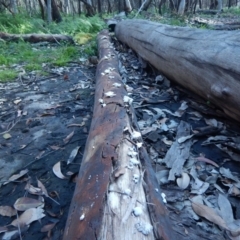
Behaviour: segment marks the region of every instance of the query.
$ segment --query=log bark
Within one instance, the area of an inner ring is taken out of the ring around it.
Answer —
[[[143,20],[128,20],[117,23],[115,30],[116,36],[119,40],[126,44],[138,53],[142,58],[150,63],[167,77],[171,79],[218,106],[229,116],[239,121],[240,117],[240,70],[239,66],[240,58],[240,32],[220,31],[195,29],[184,27],[176,27],[165,25]]]
[[[31,43],[44,42],[49,42],[54,43],[62,41],[71,42],[73,45],[74,41],[70,36],[59,34],[11,34],[0,32],[0,39],[2,39],[6,41],[16,41],[23,40]]]
[[[159,239],[168,240],[176,239],[172,230],[167,211],[161,199],[161,193],[146,151],[143,147],[137,146],[142,140],[141,136],[136,133],[138,129],[134,112],[118,71],[118,62],[117,55],[114,51],[109,39],[108,32],[105,30],[98,35],[99,57],[99,63],[97,67],[96,78],[96,86],[94,107],[94,111],[90,130],[81,166],[69,212],[68,218],[64,233],[64,240],[70,240],[79,239],[88,240],[97,239],[106,240]],[[113,96],[107,96],[111,91]],[[138,216],[134,216],[133,212]]]

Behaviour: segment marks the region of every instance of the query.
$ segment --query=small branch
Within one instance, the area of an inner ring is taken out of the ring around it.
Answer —
[[[140,8],[136,14],[134,18],[136,18],[138,15],[142,10],[144,6],[147,1],[148,0],[145,0],[142,4]]]

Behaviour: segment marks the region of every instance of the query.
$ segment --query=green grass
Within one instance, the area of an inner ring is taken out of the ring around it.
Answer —
[[[89,18],[84,16],[72,18],[73,17],[64,17],[64,20],[58,24],[55,23],[47,24],[37,16],[30,18],[25,14],[18,14],[14,17],[9,14],[0,14],[0,31],[8,33],[17,34],[39,33],[64,34],[72,36],[77,44],[78,45],[67,45],[66,43],[62,43],[58,46],[49,45],[47,46],[42,46],[32,45],[29,43],[21,41],[17,42],[8,42],[0,41],[0,67],[4,66],[5,71],[1,71],[0,78],[2,82],[16,78],[17,74],[14,70],[13,64],[21,65],[21,66],[26,72],[35,71],[43,72],[42,65],[44,63],[51,66],[64,66],[70,61],[75,60],[80,57],[86,57],[97,54],[96,34],[107,25],[97,16]]]
[[[15,79],[18,75],[18,74],[15,70],[11,70],[7,69],[9,70],[0,70],[0,83],[9,82],[7,81]]]
[[[40,64],[36,63],[30,63],[26,65],[25,68],[26,71],[38,71],[42,70],[42,68]]]
[[[225,11],[223,11],[224,15],[226,13],[235,14],[233,15],[238,15],[239,17],[240,13],[240,7],[232,7],[230,8],[226,8],[222,9]]]

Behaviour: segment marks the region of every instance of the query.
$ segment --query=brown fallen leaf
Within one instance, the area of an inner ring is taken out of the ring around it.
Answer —
[[[61,162],[60,161],[56,163],[53,167],[53,172],[58,178],[62,179],[66,179],[66,177],[62,174],[61,169]]]
[[[84,126],[85,122],[84,124],[82,123],[78,124],[71,124],[66,127],[80,127]]]
[[[50,196],[56,198],[56,197],[59,198],[59,195],[57,191],[51,191],[49,194]]]
[[[25,187],[25,190],[34,195],[41,195],[42,194],[42,190],[39,188],[35,187],[28,182]]]
[[[41,181],[37,179],[37,182],[38,186],[41,190],[43,195],[45,195],[47,198],[49,196],[47,191],[45,187]]]
[[[45,152],[46,151],[42,151],[34,158],[36,159],[40,159]]]
[[[192,207],[195,213],[200,216],[205,218],[209,221],[222,227],[225,229],[228,229],[226,224],[224,220],[211,208],[202,204],[196,202],[192,202]]]
[[[66,175],[71,176],[75,173],[74,172],[68,171],[66,174]]]
[[[28,125],[34,120],[30,118],[26,120],[26,125]]]
[[[232,185],[232,188],[231,186],[228,192],[230,195],[235,196],[240,196],[240,192],[239,188],[235,187],[237,186]]]
[[[9,229],[5,226],[1,227],[0,228],[0,233],[7,232],[8,230]]]
[[[20,150],[24,149],[27,145],[20,145],[19,151]]]
[[[220,166],[213,161],[209,159],[202,156],[199,157],[195,158],[196,160],[208,163],[216,167],[218,167]]]
[[[41,219],[41,218],[45,217],[44,210],[40,207],[36,208],[31,208],[27,210],[22,214],[18,217],[20,218],[13,220],[11,224],[12,225],[16,227],[23,227],[28,225],[34,221]]]
[[[43,195],[49,198],[57,204],[60,205],[59,203],[49,196],[49,195],[46,188],[45,187],[41,181],[37,179],[38,186],[41,190]]]
[[[74,131],[73,131],[64,139],[63,140],[65,144],[67,144],[73,136],[74,135]]]
[[[44,112],[40,115],[38,116],[40,117],[53,116],[56,114],[53,112]]]
[[[73,161],[77,155],[78,152],[81,146],[77,146],[77,147],[73,149],[71,153],[67,162],[67,165],[73,162]]]
[[[16,180],[20,178],[25,175],[28,171],[28,169],[24,169],[26,170],[21,170],[19,174],[12,175],[8,180],[9,181],[6,181],[3,185],[7,184],[8,183]]]
[[[54,105],[48,108],[45,109],[48,110],[49,110],[58,108],[63,106],[64,105],[56,104],[58,105]]]
[[[49,147],[52,149],[55,150],[63,149],[62,148],[58,146],[53,145]]]
[[[17,199],[15,203],[14,204],[14,208],[19,211],[24,211],[31,208],[35,208],[40,206],[43,205],[43,202],[36,199],[26,197],[22,197],[18,199]]]
[[[47,232],[54,228],[55,226],[58,222],[57,220],[55,223],[48,224],[44,226],[41,228],[41,232]]]
[[[17,214],[16,210],[10,206],[0,206],[0,215],[5,216],[11,217]]]
[[[174,143],[170,140],[168,140],[165,136],[163,139],[161,139],[166,145],[170,146]]]
[[[47,213],[51,216],[55,218],[59,216],[53,212],[49,210],[46,210]]]

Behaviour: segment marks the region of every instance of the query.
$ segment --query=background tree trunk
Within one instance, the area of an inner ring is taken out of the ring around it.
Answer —
[[[45,20],[46,14],[47,16],[45,9],[45,2],[41,0],[38,0],[40,8],[42,19]]]
[[[48,23],[51,23],[52,21],[52,13],[51,0],[47,0],[47,17]]]
[[[10,2],[11,4],[11,8],[13,13],[15,14],[19,11],[17,11],[17,7],[16,0],[11,0]]]
[[[173,27],[143,20],[128,20],[117,23],[115,30],[116,36],[119,40],[128,45],[140,55],[144,59],[148,61],[155,67],[163,73],[169,78],[173,80],[220,107],[227,115],[239,121],[240,117],[240,70],[239,66],[240,60],[240,32],[222,31],[207,30],[179,27]]]
[[[98,12],[101,16],[102,12],[102,8],[103,0],[101,3],[101,0],[97,0],[98,8]]]
[[[57,5],[56,4],[55,0],[51,0],[52,20],[56,22],[57,23],[61,22],[62,21],[62,17],[61,16]],[[44,0],[45,5],[43,6],[46,7],[47,7],[47,3],[48,5],[47,1],[49,0]]]
[[[184,13],[186,1],[184,0],[180,0],[180,3],[178,9],[178,13],[179,15],[183,15]]]
[[[52,10],[52,20],[58,23],[62,21],[62,18],[60,14],[59,10],[55,1],[56,0],[51,0],[52,6],[51,4]]]
[[[222,10],[223,6],[223,0],[217,0],[218,2],[217,8],[219,12]]]
[[[69,0],[64,0],[64,6],[66,15],[67,14],[69,14]]]

